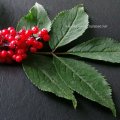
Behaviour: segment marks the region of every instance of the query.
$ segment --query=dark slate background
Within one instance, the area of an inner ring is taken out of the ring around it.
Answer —
[[[57,97],[49,93],[45,93],[39,90],[28,80],[23,71],[21,65],[0,65],[0,120],[120,120],[120,65],[109,64],[102,62],[97,62],[89,61],[89,63],[96,67],[99,71],[105,75],[113,90],[113,98],[116,105],[117,113],[117,118],[114,118],[109,110],[95,103],[85,99],[81,96],[76,94],[77,99],[78,101],[78,105],[77,110],[74,110],[71,103],[63,99]],[[71,8],[77,4],[82,3],[86,6],[86,10],[90,17],[90,25],[107,25],[107,28],[95,29],[91,29],[93,28],[87,30],[83,37],[79,38],[76,42],[83,40],[87,40],[93,37],[98,36],[106,36],[111,37],[117,40],[120,40],[120,0],[63,0],[36,0],[46,8],[51,18],[52,19],[58,12],[62,10]],[[22,16],[26,14],[29,9],[33,6],[36,1],[32,0],[0,0],[0,29],[5,28],[9,26],[16,26],[17,22]]]

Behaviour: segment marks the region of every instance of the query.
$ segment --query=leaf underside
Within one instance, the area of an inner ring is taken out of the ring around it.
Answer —
[[[68,53],[82,57],[87,58],[98,60],[100,60],[108,62],[116,63],[120,63],[120,43],[119,43],[116,41],[110,38],[95,38],[93,39],[88,41],[76,46],[68,51]]]
[[[71,42],[79,37],[84,33],[88,26],[88,16],[84,10],[84,7],[81,5],[77,5],[77,6],[69,10],[65,11],[62,12],[58,14],[58,15],[53,21],[51,30],[50,35],[51,33],[51,39],[49,43],[50,46],[53,51],[55,51],[57,48],[67,44]]]
[[[22,17],[18,23],[17,28],[17,30],[19,30],[23,28],[29,29],[34,26],[38,26],[40,29],[45,28],[49,31],[50,31],[51,26],[51,22],[47,14],[47,13],[43,7],[43,6],[37,3],[35,3],[35,5],[30,9],[28,14],[26,16]]]

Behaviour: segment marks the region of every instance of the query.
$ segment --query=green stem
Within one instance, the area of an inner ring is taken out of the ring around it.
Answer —
[[[53,53],[51,52],[38,52],[34,54],[46,55],[51,55]]]
[[[57,52],[53,54],[58,55],[65,55],[70,53],[64,52],[57,53]]]
[[[54,52],[56,53],[52,52],[38,52],[35,54],[46,55],[53,55],[51,54],[60,55],[65,55],[70,53],[64,52],[58,52],[60,53]]]

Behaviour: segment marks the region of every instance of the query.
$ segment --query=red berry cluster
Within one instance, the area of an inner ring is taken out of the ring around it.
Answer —
[[[47,30],[45,28],[41,30],[36,26],[32,27],[34,28],[28,30],[22,29],[21,30],[17,32],[15,29],[16,28],[10,27],[7,29],[0,30],[0,62],[3,63],[12,63],[13,61],[20,62],[25,59],[26,59],[27,55],[28,52],[35,53],[39,50],[43,48],[43,42],[46,42],[50,40],[50,37]],[[39,40],[41,41],[38,41]]]

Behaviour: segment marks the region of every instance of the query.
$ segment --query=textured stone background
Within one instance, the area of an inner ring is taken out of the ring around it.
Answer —
[[[116,65],[108,64],[101,62],[94,62],[90,61],[89,63],[95,66],[99,71],[105,75],[111,85],[113,89],[113,98],[116,105],[118,117],[114,118],[109,110],[97,104],[83,98],[83,97],[76,94],[78,101],[78,105],[77,110],[74,110],[71,103],[69,103],[65,100],[57,97],[51,94],[42,92],[32,85],[25,75],[22,69],[21,65],[0,65],[0,120],[120,120],[120,65]],[[43,5],[47,10],[49,14],[51,19],[60,11],[66,9],[70,8],[79,3],[84,3],[87,11],[90,17],[90,24],[99,25],[106,25],[109,26],[105,29],[101,28],[102,29],[88,29],[82,38],[77,39],[80,40],[87,40],[90,38],[97,36],[105,36],[112,37],[118,40],[120,39],[120,0],[63,0],[37,0],[37,2]],[[5,28],[9,26],[16,26],[17,22],[20,18],[22,16],[26,14],[28,10],[32,7],[36,1],[32,0],[0,0],[0,29]]]

